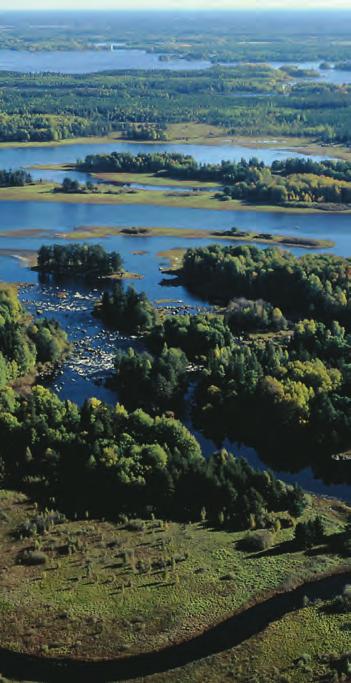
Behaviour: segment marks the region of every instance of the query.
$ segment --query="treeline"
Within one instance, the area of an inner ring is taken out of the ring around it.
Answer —
[[[113,173],[126,172],[149,173],[168,176],[174,178],[223,181],[235,177],[241,178],[246,177],[248,166],[256,168],[257,160],[249,162],[243,160],[239,163],[223,161],[219,164],[200,164],[191,156],[178,153],[159,152],[155,153],[140,153],[136,155],[122,152],[115,152],[108,154],[87,155],[84,161],[77,163],[77,169],[90,173],[108,172]]]
[[[271,204],[285,205],[334,204],[351,204],[351,182],[335,181],[325,177],[302,175],[281,178],[265,172],[252,182],[240,182],[233,186],[224,187],[223,199],[229,198],[257,203],[261,202]]]
[[[31,174],[23,170],[19,169],[20,170],[0,170],[0,187],[23,186],[32,183],[32,179]]]
[[[107,252],[99,245],[78,244],[68,245],[55,245],[44,245],[38,250],[37,269],[41,273],[51,274],[59,277],[70,276],[82,276],[86,278],[102,277],[120,273],[124,264],[119,253],[115,252]]]
[[[291,158],[283,160],[274,160],[271,166],[271,170],[273,174],[278,174],[285,177],[290,175],[303,174],[312,174],[318,176],[326,176],[338,180],[347,181],[351,181],[351,162],[340,160],[330,160],[316,161],[311,158]]]
[[[269,202],[281,204],[300,202],[309,204],[318,202],[331,203],[342,203],[347,204],[351,202],[351,163],[343,161],[328,161],[316,162],[310,159],[288,159],[284,161],[275,161],[270,168],[258,169],[256,178],[249,177],[233,186],[227,186],[224,191],[225,195],[237,199],[244,199],[257,202],[258,201]]]
[[[133,124],[122,127],[122,133],[125,138],[129,140],[152,141],[163,141],[167,140],[167,135],[164,127],[159,126],[151,124]]]
[[[351,271],[351,259],[333,255],[317,254],[309,254],[299,257],[274,247],[262,249],[252,246],[224,246],[212,245],[205,248],[190,249],[185,253],[182,270],[182,277],[187,286],[206,297],[227,303],[231,298],[243,296],[252,299],[263,299],[282,309],[283,313],[292,316],[312,316],[324,321],[337,320],[349,329],[351,325],[350,277]]]
[[[69,346],[66,334],[55,321],[51,321],[46,319],[34,320],[28,315],[18,300],[16,289],[10,286],[0,285],[0,389],[4,388],[8,384],[23,376],[36,373],[41,364],[49,363],[54,364],[60,361],[69,350]]]
[[[351,203],[351,164],[347,162],[324,161],[319,163],[312,160],[290,159],[273,163],[270,168],[256,158],[235,162],[223,161],[219,164],[200,164],[188,155],[164,153],[144,154],[112,153],[103,155],[88,155],[84,161],[77,164],[78,169],[91,173],[108,172],[114,173],[123,172],[146,173],[189,180],[212,181],[224,185],[223,194],[218,193],[216,196],[221,199],[231,198],[248,200],[254,202],[267,202],[275,204],[304,203]]]
[[[199,520],[202,508],[206,507],[207,519],[210,524],[233,528],[243,528],[270,525],[270,511],[288,510],[292,515],[300,515],[305,505],[303,493],[299,488],[286,486],[269,473],[255,471],[246,462],[222,451],[205,460],[197,441],[181,423],[173,418],[164,416],[153,418],[141,410],[129,413],[120,405],[110,407],[93,398],[86,401],[82,408],[68,401],[63,402],[47,389],[37,386],[26,399],[21,399],[11,389],[0,394],[0,469],[3,486],[24,489],[44,504],[54,498],[58,507],[71,515],[83,515],[87,512],[92,515],[117,517],[123,513],[148,516],[153,513],[170,519]]]
[[[101,172],[108,173],[130,172],[139,173],[151,173],[155,175],[162,175],[177,179],[211,181],[221,183],[238,183],[242,181],[253,181],[257,179],[260,173],[270,169],[256,158],[248,160],[242,159],[238,162],[224,160],[219,164],[198,163],[192,156],[178,153],[159,152],[155,153],[140,153],[136,155],[120,152],[108,154],[87,155],[84,161],[77,163],[77,169],[90,173],[97,173]]]
[[[40,110],[45,110],[40,115],[35,112],[35,106],[32,113],[28,113],[23,102],[23,113],[19,113],[17,108],[7,107],[8,111],[4,111],[4,106],[1,102],[0,113],[0,140],[4,142],[54,142],[71,138],[98,135],[106,135],[112,130],[112,126],[95,115],[90,118],[72,113],[62,114],[62,108],[57,107],[55,113],[50,112],[51,107],[46,111],[45,106],[41,105]]]

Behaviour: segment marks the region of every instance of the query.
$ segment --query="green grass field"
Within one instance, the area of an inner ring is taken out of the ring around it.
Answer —
[[[170,178],[165,175],[155,175],[148,173],[95,173],[93,177],[104,180],[108,182],[120,184],[136,183],[153,186],[162,186],[164,185],[172,187],[182,188],[185,190],[192,190],[192,188],[206,188],[215,190],[217,186],[212,182],[189,180],[181,180]]]
[[[157,649],[175,642],[184,641],[228,617],[237,610],[319,574],[334,571],[346,561],[321,549],[314,556],[287,545],[283,552],[269,554],[249,553],[238,550],[237,543],[247,532],[214,531],[199,523],[182,525],[154,520],[118,523],[90,520],[65,522],[51,528],[43,535],[19,538],[14,535],[20,524],[36,515],[38,511],[23,495],[2,491],[0,497],[0,645],[25,652],[87,658],[120,656]],[[321,512],[325,520],[329,534],[341,530],[350,507],[309,496],[309,503],[304,513],[304,519]],[[40,566],[27,566],[17,561],[24,549],[31,549],[46,555],[46,563]],[[275,536],[276,546],[293,538],[293,528],[282,528]],[[176,680],[202,680],[192,673],[190,677]],[[302,640],[301,647],[304,652],[306,645]]]

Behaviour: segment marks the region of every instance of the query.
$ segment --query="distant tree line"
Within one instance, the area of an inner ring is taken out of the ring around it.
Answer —
[[[131,124],[122,127],[122,131],[123,135],[126,139],[132,140],[149,141],[163,141],[167,140],[167,135],[163,125],[163,127],[153,124]]]
[[[0,170],[0,187],[24,186],[33,182],[32,176],[27,172],[23,170],[19,169],[14,171],[10,170]]]

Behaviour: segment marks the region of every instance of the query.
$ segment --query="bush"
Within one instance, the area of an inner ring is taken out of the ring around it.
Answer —
[[[263,530],[252,533],[247,534],[239,543],[239,547],[243,550],[252,551],[256,552],[266,550],[272,547],[274,540],[274,534],[266,530]]]
[[[30,566],[43,565],[48,562],[48,556],[44,552],[35,550],[25,550],[21,552],[18,558],[18,563]]]
[[[129,531],[136,531],[141,532],[145,530],[145,522],[141,520],[131,520],[126,524],[125,528]]]
[[[325,530],[323,520],[318,515],[314,520],[310,520],[306,522],[301,522],[296,526],[295,533],[295,539],[298,546],[303,548],[307,548],[311,547],[320,543],[324,540],[325,536]]]
[[[334,604],[338,611],[345,612],[351,612],[351,585],[347,584],[344,588],[343,593],[335,598]]]
[[[46,513],[36,515],[30,519],[26,519],[17,529],[15,534],[17,538],[24,538],[38,535],[42,535],[52,527],[58,525],[62,524],[67,520],[63,513],[56,511],[51,511]]]
[[[232,581],[236,578],[234,573],[230,572],[221,577],[222,579],[223,580],[228,581]]]

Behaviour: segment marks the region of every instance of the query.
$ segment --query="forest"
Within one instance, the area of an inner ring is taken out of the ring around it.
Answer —
[[[121,282],[117,281],[113,285],[111,289],[104,292],[101,303],[96,306],[94,311],[95,315],[101,318],[107,326],[126,332],[142,334],[152,329],[157,317],[153,306],[144,293],[137,293],[134,288],[129,286],[126,289]]]
[[[351,102],[350,63],[350,12],[263,11],[257,6],[255,12],[134,12],[0,12],[0,144],[4,158],[0,178],[3,207],[2,276],[15,284],[0,283],[0,680],[142,680],[193,683],[309,683],[314,680],[342,683],[351,673],[350,635],[351,481],[351,263],[347,212],[351,214]],[[86,153],[133,147],[150,153]],[[152,153],[163,148],[186,153]]]
[[[9,187],[16,186],[20,187],[29,184],[33,182],[31,175],[27,172],[21,169],[12,171],[12,170],[7,171],[0,169],[0,187]]]
[[[190,395],[195,422],[205,433],[220,444],[227,437],[252,442],[263,452],[270,452],[271,457],[284,446],[285,459],[298,447],[299,459],[309,462],[317,451],[324,462],[333,454],[350,448],[350,327],[350,261],[336,256],[308,255],[299,258],[275,248],[261,250],[250,246],[220,247],[215,245],[207,248],[190,249],[186,252],[180,275],[187,287],[207,298],[218,300],[221,291],[221,308],[215,312],[187,315],[168,316],[153,308],[145,296],[124,289],[119,282],[112,295],[107,292],[103,295],[100,310],[103,318],[116,327],[141,336],[145,346],[144,352],[133,349],[117,353],[115,363],[115,382],[120,398],[129,410],[146,409],[156,416],[161,411],[172,411],[182,418]]]
[[[243,64],[233,67],[216,66],[202,71],[134,71],[76,75],[44,74],[28,74],[0,72],[0,141],[57,141],[78,136],[107,135],[112,132],[120,132],[123,137],[130,131],[140,139],[143,132],[146,140],[150,139],[150,135],[158,137],[168,124],[183,122],[207,123],[222,127],[230,135],[259,135],[263,134],[311,137],[325,143],[336,142],[347,144],[350,140],[349,125],[351,101],[351,87],[291,78],[286,72],[263,64]]]
[[[232,528],[247,528],[253,515],[262,526],[269,523],[269,512],[275,510],[287,510],[293,515],[300,516],[305,504],[303,492],[297,487],[287,487],[270,474],[253,470],[246,462],[221,450],[206,461],[196,440],[183,425],[172,417],[162,416],[154,418],[141,410],[129,413],[120,405],[112,408],[95,399],[88,399],[81,409],[69,401],[63,402],[50,391],[38,385],[25,401],[8,388],[0,396],[0,455],[2,483],[9,487],[22,488],[44,502],[54,498],[58,506],[68,514],[83,514],[88,509],[91,515],[115,517],[123,513],[148,515],[152,512],[170,519],[198,520],[202,507],[206,505],[209,522]]]
[[[208,297],[226,302],[236,296],[246,296],[253,299],[261,298],[281,308],[284,313],[299,317],[313,314],[317,319],[329,322],[336,320],[349,329],[351,324],[350,289],[350,259],[334,255],[316,254],[308,254],[298,258],[288,251],[282,251],[274,247],[262,250],[250,245],[222,247],[216,244],[205,248],[188,249],[184,257],[182,275],[188,287]]]
[[[269,523],[269,511],[288,510],[297,517],[304,509],[304,497],[300,489],[285,486],[270,474],[256,472],[245,462],[221,450],[206,461],[196,438],[171,414],[158,413],[154,416],[140,410],[128,412],[121,404],[111,407],[94,398],[87,400],[81,408],[69,401],[62,401],[51,391],[39,385],[34,386],[30,393],[18,391],[12,382],[30,374],[36,375],[45,364],[57,365],[70,351],[67,337],[57,323],[43,318],[33,320],[19,301],[15,287],[2,285],[0,289],[0,474],[1,486],[22,489],[44,504],[54,499],[59,507],[68,513],[82,515],[86,509],[99,516],[108,515],[114,517],[124,512],[147,515],[152,511],[160,515],[186,520],[197,519],[206,503],[210,522],[231,528],[246,528],[255,515],[260,524]],[[146,297],[134,295],[130,288],[124,293],[120,283],[116,283],[109,305],[114,307],[119,325],[145,331],[149,305]],[[76,263],[77,274],[86,272],[84,259],[96,257],[101,265],[104,261],[98,248],[74,244],[63,249],[42,247],[39,253],[40,262],[48,264]],[[171,349],[163,365],[172,365],[179,352]],[[144,306],[146,311],[142,328],[139,315]],[[118,291],[122,304],[117,307]],[[108,266],[115,256],[110,253]],[[195,486],[197,497],[192,493]]]

